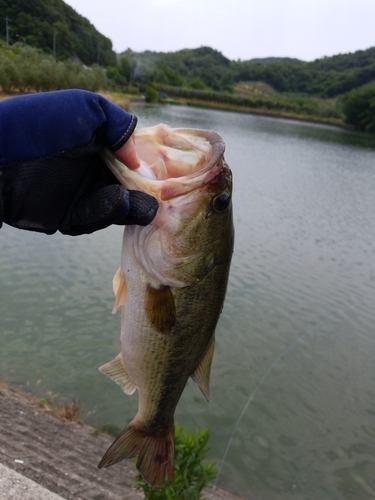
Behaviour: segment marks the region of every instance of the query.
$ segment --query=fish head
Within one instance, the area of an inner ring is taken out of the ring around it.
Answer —
[[[234,232],[232,217],[232,173],[224,158],[224,144],[220,136],[214,132],[194,129],[174,129],[163,124],[138,130],[135,134],[136,149],[141,162],[140,168],[132,171],[112,156],[109,152],[105,152],[103,157],[109,167],[121,183],[128,189],[140,190],[156,197],[159,203],[159,210],[154,220],[149,226],[133,228],[131,232],[137,246],[134,250],[138,260],[150,276],[163,285],[181,287],[197,283],[216,266],[221,265],[229,267],[233,249]]]
[[[171,258],[175,263],[166,274],[186,284],[192,284],[201,280],[217,265],[229,266],[233,250],[234,235],[232,209],[232,172],[222,156],[217,162],[204,176],[201,180],[201,185],[190,192],[172,199],[163,205],[164,209],[175,213],[174,217],[163,216],[163,208],[160,216],[168,222],[163,228],[165,239],[169,241],[169,250]]]

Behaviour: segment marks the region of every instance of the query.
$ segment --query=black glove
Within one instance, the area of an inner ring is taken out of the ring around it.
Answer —
[[[136,118],[99,96],[85,91],[71,90],[11,98],[0,103],[0,223],[5,222],[15,227],[51,234],[58,230],[64,234],[75,235],[93,232],[113,224],[135,224],[146,225],[151,222],[156,214],[158,206],[156,199],[144,193],[127,190],[121,186],[102,160],[100,154],[104,147],[108,147],[114,151],[123,145],[132,134],[136,124]]]

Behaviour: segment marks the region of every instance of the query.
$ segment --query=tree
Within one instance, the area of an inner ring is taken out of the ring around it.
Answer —
[[[358,89],[355,89],[349,92],[343,99],[343,110],[346,123],[352,125],[356,128],[362,130],[375,131],[375,81]]]

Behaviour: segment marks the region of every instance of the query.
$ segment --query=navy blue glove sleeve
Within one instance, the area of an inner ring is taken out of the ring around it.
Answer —
[[[157,204],[155,199],[143,193],[126,191],[112,175],[100,157],[100,153],[105,146],[114,151],[122,146],[133,133],[138,119],[99,95],[81,90],[67,90],[20,96],[0,102],[0,228],[3,221],[16,227],[52,234],[58,230],[65,234],[75,235],[92,232],[112,224],[148,224],[156,214]]]

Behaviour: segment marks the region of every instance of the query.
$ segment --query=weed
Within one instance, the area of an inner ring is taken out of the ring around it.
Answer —
[[[57,395],[48,392],[48,398],[40,398],[38,401],[39,406],[49,413],[52,413],[62,420],[75,422],[80,424],[84,423],[83,422],[80,415],[81,409],[79,403],[75,401],[68,403],[60,404],[56,402]]]
[[[81,423],[80,414],[80,404],[74,401],[70,403],[65,403],[64,405],[59,408],[55,408],[55,413],[56,411],[57,416],[63,420],[70,421],[75,421],[73,422]]]
[[[204,462],[207,451],[207,445],[209,437],[209,431],[207,430],[193,432],[189,431],[184,432],[183,427],[175,425],[175,456],[174,479],[174,487],[170,485],[168,479],[165,479],[164,484],[159,488],[149,486],[139,474],[135,479],[136,485],[142,489],[145,495],[145,500],[198,500],[202,498],[202,492],[216,476],[216,464],[209,462]]]
[[[92,434],[96,436],[102,433],[104,433],[114,437],[116,437],[120,434],[121,430],[120,428],[115,425],[111,424],[104,424],[103,426],[96,428],[93,429]]]

